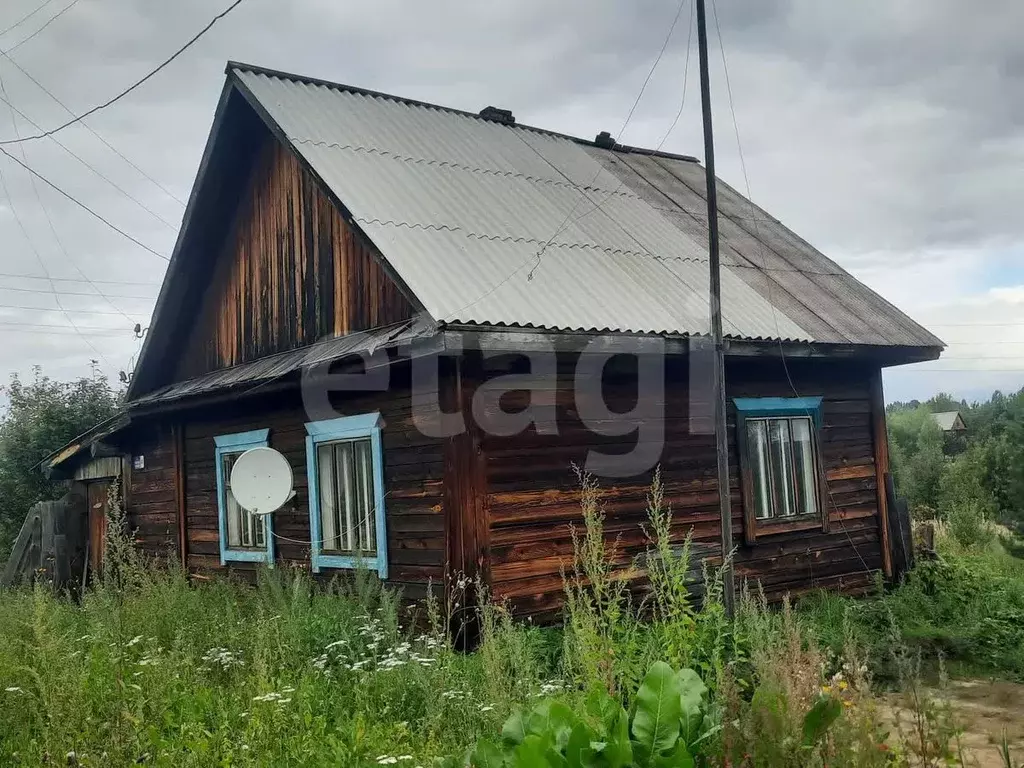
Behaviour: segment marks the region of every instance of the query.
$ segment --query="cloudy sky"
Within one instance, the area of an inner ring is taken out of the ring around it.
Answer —
[[[746,0],[721,3],[721,31],[751,192],[757,202],[949,343],[942,360],[887,373],[888,398],[926,397],[940,389],[971,399],[1024,386],[1024,50],[1019,44],[1024,5],[1014,0],[990,0],[981,14],[950,0]],[[6,147],[82,202],[159,253],[170,253],[230,58],[476,111],[489,103],[512,109],[519,121],[585,137],[620,127],[662,45],[679,0],[468,1],[400,2],[396,0],[246,0],[181,57],[122,101],[55,137]],[[112,378],[132,365],[139,348],[131,326],[146,325],[166,262],[124,239],[0,156],[0,371],[27,374],[37,365],[54,378],[82,375],[94,358]],[[54,127],[121,91],[159,63],[230,3],[226,0],[177,0],[173,3],[114,0],[7,0],[0,8],[0,96],[0,139],[11,139]],[[654,146],[662,140],[680,106],[687,39],[688,4],[621,142]],[[744,186],[717,36],[712,25],[712,65],[719,175],[742,191]],[[702,155],[695,46],[684,112],[664,149]]]

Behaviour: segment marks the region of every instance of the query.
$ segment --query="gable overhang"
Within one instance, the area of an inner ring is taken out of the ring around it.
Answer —
[[[239,195],[231,193],[249,181],[261,133],[267,132],[292,154],[304,171],[308,173],[356,235],[372,245],[375,259],[418,313],[427,314],[421,302],[383,256],[380,248],[357,223],[348,208],[302,155],[295,150],[284,131],[271,117],[235,73],[236,63],[228,61],[225,81],[178,235],[134,372],[126,392],[126,402],[130,405],[132,401],[166,383],[161,376],[161,365],[175,358],[185,340],[185,326],[198,312],[216,262],[222,255],[233,229],[234,214]]]

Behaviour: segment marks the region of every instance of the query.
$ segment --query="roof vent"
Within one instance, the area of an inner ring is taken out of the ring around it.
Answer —
[[[613,149],[616,143],[614,138],[606,131],[601,131],[595,138],[594,143],[597,147],[605,149]]]
[[[488,106],[479,112],[479,116],[484,119],[506,125],[514,125],[516,121],[514,116],[510,110],[502,109],[492,106]]]

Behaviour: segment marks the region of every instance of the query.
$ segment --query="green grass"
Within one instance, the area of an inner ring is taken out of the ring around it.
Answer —
[[[543,665],[546,640],[544,631],[517,626],[514,637],[532,666],[519,671],[514,688],[488,665],[485,655],[455,653],[434,634],[399,630],[397,599],[386,591],[314,588],[306,578],[265,574],[258,589],[215,582],[194,587],[174,572],[152,573],[140,586],[121,593],[103,586],[88,593],[81,604],[53,597],[46,588],[5,593],[0,601],[0,765],[39,765],[75,753],[80,764],[195,766],[232,765],[375,765],[391,756],[410,766],[459,750],[480,735],[493,732],[514,708],[538,696],[549,676]]]
[[[799,606],[800,616],[808,630],[820,643],[839,651],[850,633],[866,649],[877,679],[895,680],[893,646],[905,646],[920,652],[923,659],[933,665],[942,660],[955,675],[992,675],[1024,680],[1024,563],[996,537],[990,537],[975,546],[965,547],[941,530],[937,539],[938,559],[921,561],[900,586],[872,599],[853,600],[824,592],[807,597]]]
[[[584,528],[576,532],[576,565],[566,576],[567,614],[563,627],[547,630],[512,620],[506,610],[487,601],[476,613],[481,641],[474,653],[458,652],[448,643],[454,617],[463,617],[474,585],[457,575],[434,591],[438,598],[415,607],[420,620],[413,622],[401,599],[364,571],[325,587],[298,570],[262,571],[257,588],[217,580],[192,584],[178,568],[154,568],[140,562],[121,521],[109,520],[106,576],[76,601],[40,585],[0,593],[0,765],[175,766],[457,766],[482,737],[502,746],[511,760],[486,765],[549,765],[521,760],[501,736],[503,724],[518,713],[570,712],[581,733],[607,733],[594,714],[610,710],[601,701],[617,702],[633,719],[643,682],[660,663],[706,686],[696,766],[904,766],[916,743],[936,746],[925,764],[937,764],[953,734],[952,719],[925,697],[918,706],[936,714],[916,719],[928,733],[890,738],[891,750],[880,746],[888,732],[865,670],[863,647],[873,668],[890,655],[902,681],[908,681],[908,645],[986,663],[999,670],[1022,670],[1019,610],[1024,603],[1020,563],[1001,550],[951,552],[943,563],[923,565],[904,586],[883,598],[858,602],[823,595],[794,611],[768,609],[756,594],[744,593],[735,622],[725,619],[716,575],[706,574],[707,600],[698,610],[687,592],[688,549],[663,545],[671,524],[656,482],[651,494],[651,591],[639,605],[618,578],[613,550],[601,534],[603,519],[598,488],[584,478]],[[841,710],[841,716],[809,744],[805,733],[811,712]],[[547,731],[543,714],[525,718],[560,750],[561,727]],[[654,754],[622,767],[664,763]],[[639,735],[615,731],[620,745]]]

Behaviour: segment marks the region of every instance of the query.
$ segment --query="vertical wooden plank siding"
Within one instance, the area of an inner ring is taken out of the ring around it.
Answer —
[[[183,566],[187,561],[186,511],[185,498],[184,442],[182,424],[176,422],[172,427],[174,484],[175,508],[178,527],[178,552],[179,560]]]
[[[315,342],[322,337],[364,330],[410,318],[414,310],[397,285],[384,272],[375,250],[346,224],[338,210],[288,149],[269,136],[258,156],[246,196],[241,199],[224,253],[219,256],[198,319],[189,333],[175,378],[180,380]]]
[[[888,579],[893,576],[892,551],[889,540],[888,503],[885,478],[890,471],[888,435],[881,368],[871,375],[871,404],[879,517],[879,528],[883,558],[883,572]]]
[[[487,515],[487,494],[486,461],[482,447],[481,428],[474,418],[472,408],[473,395],[480,380],[479,358],[458,358],[450,363],[454,369],[447,381],[441,408],[447,413],[460,413],[466,426],[465,431],[445,439],[444,458],[444,504],[446,515],[447,547],[447,566],[453,572],[458,572],[472,578],[480,576],[485,583],[489,583],[489,539],[490,527]]]

